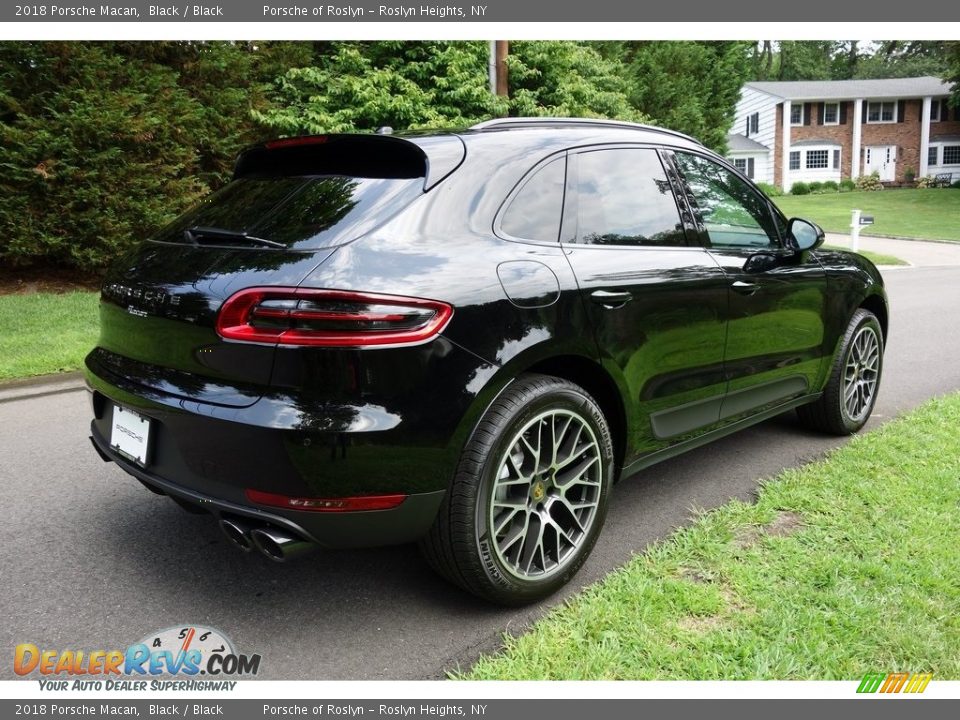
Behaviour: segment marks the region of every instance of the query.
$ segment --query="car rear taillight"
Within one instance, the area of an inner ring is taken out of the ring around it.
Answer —
[[[344,512],[391,509],[397,507],[406,499],[407,495],[403,494],[375,495],[366,495],[349,497],[329,498],[293,497],[250,489],[245,489],[245,495],[249,501],[259,505],[296,510],[327,512]]]
[[[293,345],[343,347],[418,344],[433,338],[441,332],[453,314],[453,308],[448,304],[432,300],[356,292],[302,288],[257,287],[241,290],[229,298],[222,306],[217,319],[217,332],[222,338],[239,341]]]

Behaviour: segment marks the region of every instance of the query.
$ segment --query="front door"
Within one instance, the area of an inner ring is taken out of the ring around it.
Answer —
[[[782,217],[773,212],[767,200],[729,169],[702,155],[677,151],[673,157],[683,177],[708,244],[708,252],[724,269],[728,282],[728,329],[725,343],[724,370],[728,385],[719,420],[729,423],[817,391],[824,358],[825,272],[811,252],[794,252],[780,241],[785,232]]]
[[[627,449],[624,465],[628,465],[639,456],[665,448],[717,423],[726,383],[723,374],[723,353],[726,334],[727,280],[719,265],[695,238],[687,237],[686,226],[693,227],[688,211],[683,222],[671,182],[656,149],[644,147],[618,147],[572,153],[568,165],[568,193],[562,233],[564,247],[577,278],[603,362],[620,387],[626,401]]]
[[[870,175],[874,172],[878,172],[880,181],[889,182],[894,181],[896,176],[896,146],[867,146],[865,150],[865,174]]]

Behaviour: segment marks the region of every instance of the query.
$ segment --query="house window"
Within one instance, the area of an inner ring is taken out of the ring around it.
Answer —
[[[834,170],[840,170],[840,163],[841,153],[840,149],[833,149],[833,164],[832,166]]]
[[[941,108],[942,104],[941,100],[932,100],[931,103],[930,114],[930,118],[931,122],[939,122],[941,119]]]
[[[757,134],[759,127],[759,111],[749,116],[749,130],[748,134]]]
[[[896,122],[896,113],[897,103],[894,101],[886,101],[882,102],[868,102],[867,123],[889,123]]]
[[[733,163],[735,168],[742,173],[746,172],[746,158],[734,158]]]
[[[839,124],[839,103],[824,103],[824,125],[835,125]]]
[[[938,165],[938,146],[930,146],[928,149],[928,166],[934,166]]]
[[[829,167],[829,150],[808,150],[806,153],[806,169],[823,169]]]
[[[800,170],[800,151],[791,151],[789,155],[789,170]]]
[[[793,126],[803,125],[804,120],[803,116],[804,106],[803,104],[792,104],[790,112],[790,124]]]
[[[955,165],[960,164],[960,145],[953,145],[949,146],[943,146],[943,165]]]

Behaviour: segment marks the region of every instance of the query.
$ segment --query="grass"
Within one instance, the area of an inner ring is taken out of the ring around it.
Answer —
[[[98,294],[94,292],[70,292],[61,294],[43,293],[0,295],[0,381],[18,378],[80,369],[84,356],[95,346],[98,330],[98,317],[97,312]]]
[[[877,265],[896,266],[904,266],[910,264],[900,258],[890,255],[863,250],[859,250],[858,254],[862,255]],[[826,245],[823,249],[830,250],[850,251],[849,247]]]
[[[471,671],[454,676],[469,679],[860,679],[866,671],[929,671],[938,679],[960,679],[960,512],[960,394],[929,402],[923,408],[856,439],[819,462],[786,472],[763,485],[755,505],[736,501],[710,512],[556,610],[520,637],[508,637],[503,652],[480,660]]]
[[[894,189],[872,192],[857,192],[777,197],[772,199],[788,217],[803,217],[819,224],[827,231],[848,234],[852,209],[859,209],[875,218],[875,225],[864,228],[864,234],[888,235],[898,237],[960,241],[960,191],[952,188],[939,189]]]

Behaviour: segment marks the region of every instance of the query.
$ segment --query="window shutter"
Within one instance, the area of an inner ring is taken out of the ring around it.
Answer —
[[[954,120],[956,121],[960,121],[960,105],[956,105],[953,109]]]
[[[848,103],[842,101],[839,106],[839,123],[844,126],[847,122],[847,107]]]
[[[803,125],[811,125],[812,103],[805,103],[803,107]]]
[[[869,102],[862,102],[862,117],[861,124],[865,124],[867,122],[868,114]]]
[[[755,162],[755,158],[749,158],[747,162],[747,178],[754,179]]]
[[[939,120],[939,100],[932,100],[930,107],[930,115],[931,121]]]
[[[824,124],[825,116],[825,103],[821,101],[818,105],[818,124],[822,126]]]
[[[748,138],[750,134],[750,121],[748,117],[746,121],[746,127],[745,134]]]
[[[897,116],[898,114],[897,120],[900,124],[905,121],[906,109],[906,102],[902,100],[898,102]]]

